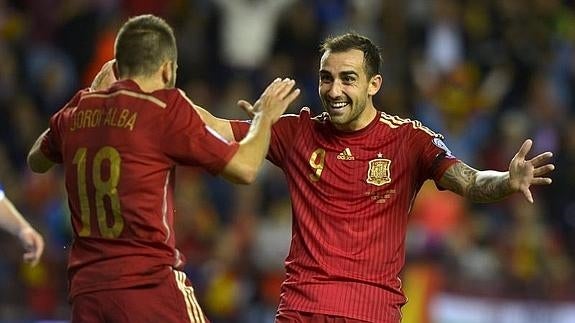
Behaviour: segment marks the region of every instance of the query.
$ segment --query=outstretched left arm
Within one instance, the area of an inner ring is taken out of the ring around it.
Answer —
[[[511,160],[508,171],[502,172],[489,170],[481,171],[475,169],[462,162],[456,163],[447,170],[439,181],[439,185],[443,187],[476,202],[492,202],[500,200],[515,192],[521,191],[530,203],[533,203],[533,199],[530,189],[530,185],[547,185],[552,183],[551,177],[543,177],[554,170],[554,165],[547,162],[552,156],[551,152],[542,153],[527,161],[526,157],[532,146],[532,141],[528,139],[523,144],[516,155]]]

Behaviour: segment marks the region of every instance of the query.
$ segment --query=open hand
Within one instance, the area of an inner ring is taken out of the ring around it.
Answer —
[[[258,100],[252,105],[248,102],[244,100],[239,100],[237,105],[247,113],[250,118],[253,118],[257,113],[261,113],[269,117],[274,123],[282,115],[290,104],[301,94],[299,89],[293,89],[295,82],[294,80],[287,78],[284,79],[276,78],[273,82],[269,84]]]
[[[530,189],[530,185],[547,185],[553,183],[550,177],[543,177],[555,169],[555,165],[548,163],[548,162],[553,155],[551,152],[544,152],[529,160],[526,160],[526,157],[531,148],[533,143],[532,140],[528,139],[523,144],[511,161],[509,167],[509,180],[511,188],[516,191],[521,191],[526,198],[531,203],[533,203],[533,198]]]

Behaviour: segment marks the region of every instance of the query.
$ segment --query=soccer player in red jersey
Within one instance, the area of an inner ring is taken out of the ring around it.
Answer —
[[[37,264],[44,250],[44,241],[42,237],[30,224],[22,215],[6,195],[0,184],[0,227],[18,238],[25,250],[23,257],[24,262],[29,263],[33,266]]]
[[[445,145],[442,137],[415,120],[399,118],[377,110],[372,99],[383,83],[379,70],[381,59],[379,50],[368,38],[355,34],[346,34],[325,40],[322,46],[319,74],[319,94],[326,112],[313,117],[308,109],[302,109],[298,115],[284,115],[273,127],[268,159],[283,170],[286,176],[291,197],[293,218],[291,248],[285,261],[286,278],[282,285],[276,323],[298,322],[302,323],[353,322],[395,323],[401,322],[401,309],[407,300],[401,288],[400,271],[404,265],[406,228],[411,208],[417,193],[424,181],[431,178],[439,188],[450,190],[476,202],[490,202],[499,200],[515,192],[522,192],[529,202],[533,202],[529,186],[551,184],[551,179],[544,176],[555,168],[547,162],[553,154],[546,152],[531,159],[525,159],[533,143],[527,139],[505,172],[476,170],[456,158]],[[228,138],[242,138],[248,131],[250,122],[228,122],[201,111],[204,121]],[[251,106],[245,100],[242,105],[249,113]]]
[[[176,165],[199,166],[213,174],[218,174],[235,183],[251,183],[266,155],[271,134],[271,126],[299,94],[291,79],[277,80],[270,84],[256,104],[257,111],[246,137],[239,142],[228,142],[204,123],[185,94],[175,87],[177,60],[176,41],[171,27],[163,19],[150,15],[133,17],[123,25],[117,36],[115,46],[115,60],[118,81],[107,87],[100,83],[109,82],[112,62],[105,65],[91,87],[101,91],[80,90],[65,106],[50,118],[50,127],[38,139],[29,152],[28,163],[33,172],[46,172],[56,163],[63,163],[74,237],[69,258],[69,295],[72,305],[72,321],[78,322],[208,322],[199,306],[190,283],[181,269],[184,259],[175,247],[174,227],[174,182]]]

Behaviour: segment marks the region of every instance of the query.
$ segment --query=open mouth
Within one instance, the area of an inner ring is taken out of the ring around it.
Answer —
[[[344,108],[350,104],[347,102],[335,102],[330,104],[331,109],[338,110]]]

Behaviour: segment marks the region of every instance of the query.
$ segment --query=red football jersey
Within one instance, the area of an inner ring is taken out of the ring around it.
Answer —
[[[107,289],[131,287],[159,282],[171,273],[171,268],[182,267],[183,258],[175,247],[173,224],[175,212],[173,198],[176,165],[200,166],[214,174],[219,172],[237,151],[239,144],[227,142],[205,125],[185,94],[177,89],[167,89],[144,94],[134,81],[127,80],[115,83],[109,90],[101,92],[79,91],[70,102],[50,119],[50,129],[41,146],[42,152],[53,161],[64,165],[66,186],[74,236],[69,262],[70,297],[86,292]]]
[[[285,171],[291,197],[293,217],[291,247],[285,262],[287,276],[282,285],[279,310],[294,310],[335,315],[373,322],[399,322],[401,315],[400,310],[406,299],[401,289],[400,272],[404,264],[406,228],[410,211],[417,192],[426,179],[439,179],[448,167],[457,161],[445,146],[440,135],[434,133],[419,122],[388,115],[382,112],[365,128],[355,132],[342,132],[334,128],[326,113],[312,118],[308,109],[302,109],[299,115],[285,115],[274,125],[268,159]],[[236,138],[241,138],[247,133],[249,123],[235,121],[232,125]]]

